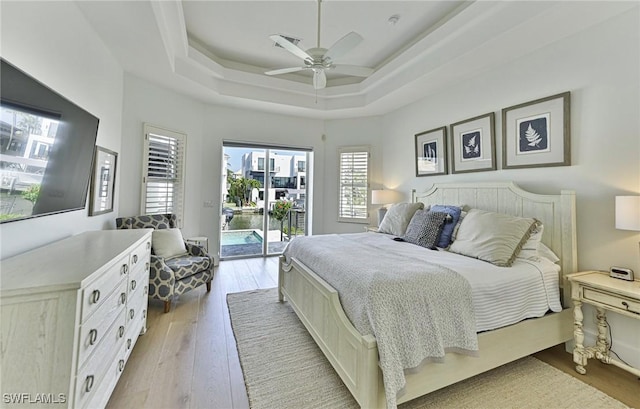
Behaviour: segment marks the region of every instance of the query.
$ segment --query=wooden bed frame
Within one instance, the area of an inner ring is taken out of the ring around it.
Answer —
[[[577,270],[575,207],[575,195],[573,191],[563,191],[558,195],[540,195],[524,191],[513,183],[481,183],[477,184],[435,184],[425,193],[412,192],[412,201],[428,204],[454,204],[525,217],[535,217],[545,225],[542,241],[558,255],[562,269],[559,279],[564,308],[562,312],[548,314],[540,318],[526,320],[510,326],[478,334],[479,344],[479,358],[449,352],[444,363],[431,363],[423,365],[419,372],[406,375],[407,384],[402,395],[398,397],[398,404],[402,403],[528,355],[572,339],[573,325],[572,312],[569,308],[570,292],[565,276]],[[281,256],[279,272],[279,301],[287,300],[354,397],[362,408],[385,408],[386,401],[375,338],[371,335],[363,336],[354,328],[342,309],[337,291],[296,258],[287,266]]]

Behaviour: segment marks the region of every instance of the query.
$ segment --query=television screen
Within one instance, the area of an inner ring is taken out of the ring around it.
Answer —
[[[7,62],[1,58],[0,78],[0,223],[33,217],[81,209],[85,207],[91,172],[99,119],[92,115]]]

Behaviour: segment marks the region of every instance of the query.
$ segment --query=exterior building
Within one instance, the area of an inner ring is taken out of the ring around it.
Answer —
[[[277,200],[283,198],[294,200],[299,206],[304,202],[306,186],[306,157],[303,155],[289,155],[272,152],[270,154],[268,170],[270,175],[270,199],[271,205]],[[241,175],[246,178],[258,180],[261,184],[262,188],[256,189],[252,196],[252,200],[256,202],[259,208],[264,207],[264,196],[265,174],[267,170],[265,152],[263,151],[252,151],[243,155],[242,164]]]

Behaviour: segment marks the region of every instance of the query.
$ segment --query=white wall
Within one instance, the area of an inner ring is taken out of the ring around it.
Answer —
[[[576,190],[577,200],[578,260],[579,270],[594,269],[608,270],[611,265],[627,266],[640,273],[638,246],[640,236],[637,232],[623,231],[614,229],[614,196],[623,194],[640,195],[640,40],[639,13],[637,7],[631,11],[571,37],[563,39],[512,62],[442,90],[440,94],[431,96],[384,116],[383,171],[385,185],[401,187],[406,193],[415,188],[420,190],[427,189],[433,182],[514,181],[527,190],[539,193],[556,193],[563,189]],[[493,111],[496,115],[496,140],[499,169],[501,164],[501,108],[571,90],[571,130],[572,166],[513,170],[504,170],[430,177],[415,177],[414,162],[414,134]],[[640,367],[640,322],[610,314],[615,349],[628,361]],[[592,337],[596,330],[590,308],[585,320],[586,329]]]
[[[1,55],[6,60],[100,119],[96,144],[120,153],[122,102],[122,83],[123,71],[87,22],[73,2],[2,2],[2,10],[0,23]],[[0,258],[5,258],[71,235],[88,230],[96,230],[114,226],[114,218],[118,211],[117,205],[120,177],[116,181],[114,212],[88,218],[88,207],[83,210],[7,223],[0,225],[1,250]]]
[[[322,193],[324,189],[323,167],[325,150],[322,136],[324,129],[323,121],[299,118],[205,104],[152,84],[140,78],[127,74],[125,78],[122,157],[121,170],[127,177],[122,180],[122,194],[120,198],[120,216],[138,215],[140,211],[140,184],[142,172],[143,122],[187,133],[186,190],[185,213],[183,231],[184,236],[205,236],[209,238],[209,250],[216,255],[219,248],[219,231],[221,210],[222,150],[223,140],[244,142],[280,144],[295,147],[313,148],[315,165],[313,184],[315,194],[313,204],[315,210],[313,221],[313,232],[323,232]],[[205,207],[204,202],[213,202],[215,207]]]

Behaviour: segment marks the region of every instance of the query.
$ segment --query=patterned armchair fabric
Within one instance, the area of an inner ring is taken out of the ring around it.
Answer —
[[[188,253],[187,255],[166,259],[155,255],[152,248],[150,268],[149,296],[153,298],[163,300],[165,304],[165,312],[169,311],[173,296],[184,293],[205,283],[208,292],[211,288],[211,281],[213,277],[214,265],[213,259],[202,247],[185,242]],[[164,229],[177,227],[177,219],[175,214],[155,214],[121,218],[116,218],[116,229],[137,229],[141,228]]]

